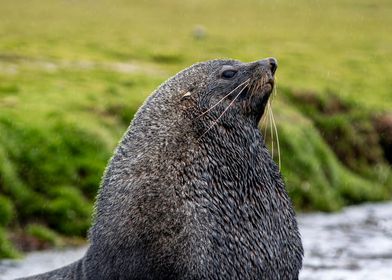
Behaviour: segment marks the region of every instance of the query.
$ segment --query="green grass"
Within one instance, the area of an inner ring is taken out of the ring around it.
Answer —
[[[58,246],[62,243],[58,236],[55,232],[41,225],[37,224],[30,224],[26,229],[26,233],[33,237],[34,237],[41,242],[46,243],[50,246]]]
[[[149,93],[168,77],[195,62],[216,58],[234,58],[249,62],[273,55],[280,61],[277,76],[278,94],[273,102],[281,140],[282,172],[297,209],[333,211],[350,204],[391,198],[391,168],[384,160],[377,134],[372,126],[373,116],[392,109],[392,37],[389,30],[392,23],[392,2],[387,0],[367,1],[286,0],[268,1],[254,0],[227,2],[222,0],[182,1],[58,1],[22,1],[0,0],[0,257],[11,257],[17,255],[8,237],[9,233],[22,231],[33,237],[42,236],[53,241],[55,236],[44,231],[49,228],[61,236],[84,236],[89,226],[93,200],[106,163],[135,112]],[[347,104],[350,110],[325,114],[332,92],[340,104]],[[198,25],[204,28],[205,36],[199,39],[193,34]],[[309,92],[316,103],[302,101]]]

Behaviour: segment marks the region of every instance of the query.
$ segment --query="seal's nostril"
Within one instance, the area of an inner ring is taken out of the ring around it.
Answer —
[[[270,68],[273,75],[276,71],[278,66],[277,61],[275,58],[270,58],[268,59]]]

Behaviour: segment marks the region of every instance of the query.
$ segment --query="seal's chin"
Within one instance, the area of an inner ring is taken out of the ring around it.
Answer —
[[[274,81],[275,80],[271,79],[265,83],[262,87],[262,91],[264,92],[268,92],[268,94],[272,94],[271,93],[274,87]]]
[[[269,80],[261,84],[254,92],[250,92],[249,99],[251,111],[256,115],[256,119],[257,123],[258,123],[263,115],[269,99],[272,93],[274,86],[274,81],[273,79],[269,79]]]

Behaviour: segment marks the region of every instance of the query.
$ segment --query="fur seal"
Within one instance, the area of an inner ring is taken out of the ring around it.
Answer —
[[[116,150],[106,170],[97,199],[94,221],[89,233],[90,247],[82,259],[70,265],[48,273],[24,279],[244,279],[297,279],[302,263],[303,249],[292,204],[287,194],[278,168],[270,156],[258,127],[268,99],[272,91],[277,63],[274,57],[250,63],[244,63],[234,60],[214,60],[196,64],[182,71],[162,84],[147,100],[137,113]]]

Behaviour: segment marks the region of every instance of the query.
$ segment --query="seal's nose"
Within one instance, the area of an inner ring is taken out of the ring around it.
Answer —
[[[270,70],[272,75],[274,75],[276,71],[278,66],[278,62],[277,62],[276,58],[270,57],[271,58],[267,58],[262,60],[257,61],[258,65],[262,66],[262,69],[266,70],[266,68]]]
[[[271,57],[272,58],[268,58],[269,66],[272,73],[274,75],[277,69],[278,65],[277,60],[275,58]]]

